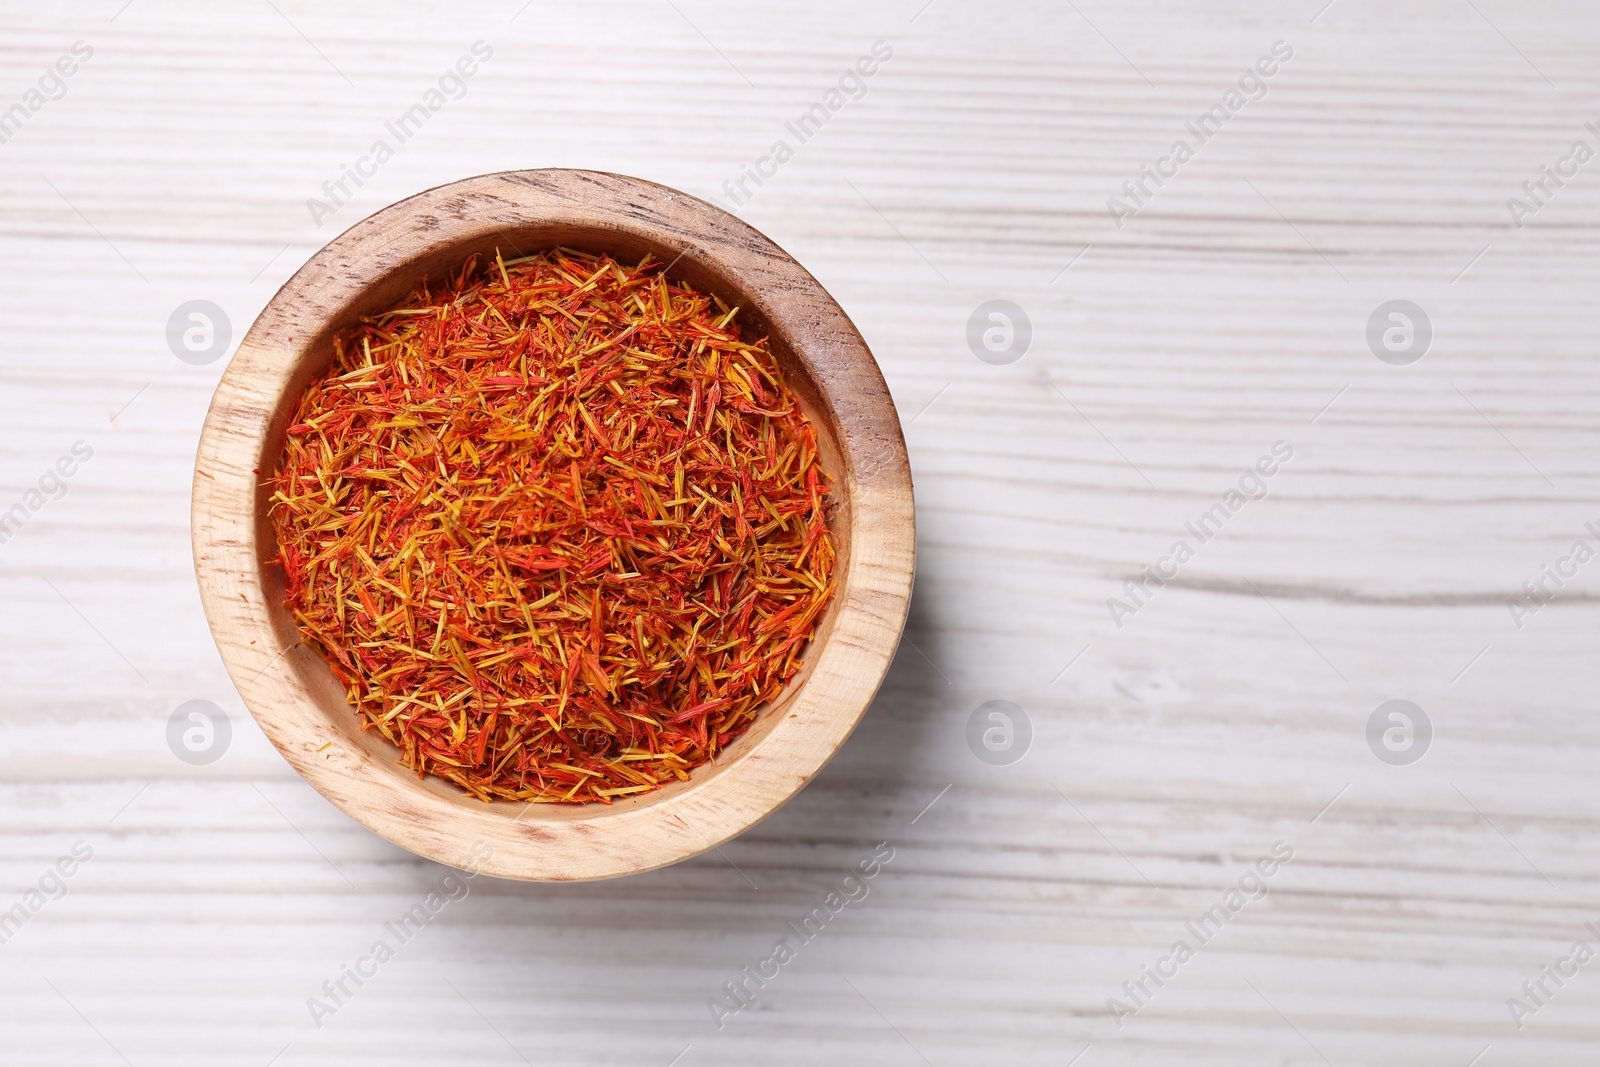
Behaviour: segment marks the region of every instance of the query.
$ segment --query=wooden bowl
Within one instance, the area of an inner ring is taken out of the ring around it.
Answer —
[[[232,679],[263,730],[297,771],[334,804],[379,835],[429,859],[503,877],[534,880],[594,879],[651,870],[710,849],[766,816],[807,784],[850,734],[879,686],[894,653],[907,612],[914,567],[914,522],[911,478],[900,425],[881,373],[851,320],[815,279],[764,235],[713,205],[648,181],[597,172],[537,169],[476,177],[422,193],[362,220],[318,252],[269,302],[241,343],[216,391],[202,432],[193,487],[192,534],[197,576],[209,624]],[[424,274],[439,278],[473,254],[525,255],[559,245],[636,260],[652,252],[676,278],[744,307],[740,321],[767,333],[803,409],[818,431],[822,465],[833,478],[831,527],[838,543],[836,595],[820,620],[801,671],[741,737],[687,780],[607,805],[484,803],[437,777],[421,778],[398,762],[399,749],[362,724],[322,657],[301,641],[285,601],[262,481],[277,468],[288,414],[305,387],[331,363],[333,337],[361,317],[394,306]]]

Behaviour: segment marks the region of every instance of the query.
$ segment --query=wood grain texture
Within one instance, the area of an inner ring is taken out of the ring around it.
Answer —
[[[721,1064],[1046,1065],[1190,1065],[1589,1065],[1600,1034],[1600,977],[1586,968],[1518,1031],[1505,1003],[1600,918],[1596,576],[1587,568],[1519,631],[1503,605],[1600,517],[1600,375],[1594,362],[1600,173],[1588,166],[1518,230],[1504,204],[1595,121],[1597,18],[1588,6],[1553,2],[1177,2],[720,6],[708,2],[492,5],[213,6],[138,0],[122,14],[3,5],[4,100],[14,99],[75,39],[93,40],[96,57],[0,151],[1,363],[0,482],[14,500],[78,438],[96,449],[68,490],[0,549],[6,761],[0,863],[8,905],[79,838],[96,848],[70,888],[0,949],[0,1063],[91,1064],[157,1064],[303,1064],[488,1063]],[[224,305],[239,331],[332,232],[401,197],[470,174],[557,165],[633,173],[712,199],[882,37],[895,57],[738,212],[812,271],[862,328],[902,412],[917,489],[918,581],[906,643],[863,724],[814,783],[770,819],[706,856],[639,877],[577,887],[478,880],[319,1030],[305,1005],[441,875],[353,822],[309,789],[252,726],[212,646],[190,571],[187,505],[195,442],[221,368],[180,365],[162,336],[171,308],[200,296]],[[480,76],[319,230],[304,205],[480,36],[496,49]],[[1280,438],[1297,451],[1280,476],[1120,631],[1104,606]],[[1265,900],[1246,909],[1119,1031],[1105,1006],[1280,838],[1296,849]],[[1104,205],[1280,38],[1296,49],[1280,75],[1119,231]],[[718,1031],[705,1005],[884,839],[896,859],[747,1009]],[[192,770],[166,750],[165,719],[189,698],[215,699],[234,717],[235,742],[220,763]],[[1378,763],[1363,736],[1372,709],[1392,697],[1417,701],[1438,728],[1430,754],[1409,768]],[[970,311],[995,296],[1017,301],[1033,319],[1033,348],[1009,368],[980,364],[963,340]],[[1010,768],[980,764],[963,741],[971,709],[995,697],[1017,701],[1033,720],[1032,750]],[[1373,308],[1400,297],[1427,308],[1437,336],[1415,366],[1380,364],[1364,340]]]

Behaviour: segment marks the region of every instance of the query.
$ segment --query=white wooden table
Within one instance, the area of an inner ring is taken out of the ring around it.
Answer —
[[[0,156],[0,512],[20,503],[27,521],[0,547],[1,779],[0,1062],[35,1065],[565,1064],[1424,1065],[1592,1064],[1600,1035],[1600,962],[1556,983],[1545,976],[1600,919],[1595,563],[1518,621],[1506,604],[1600,526],[1599,163],[1571,159],[1575,140],[1599,150],[1595,11],[1547,0],[1324,1],[734,5],[695,0],[316,5],[297,0],[0,3],[0,110],[23,104]],[[814,786],[722,851],[646,876],[582,887],[475,881],[327,1015],[307,1007],[446,874],[352,824],[292,774],[255,727],[222,670],[199,609],[186,538],[192,450],[222,361],[190,366],[168,349],[167,318],[185,300],[214,300],[239,336],[279,284],[325,240],[368,212],[425,187],[489,170],[565,165],[634,173],[714,199],[760,162],[738,211],[808,265],[856,319],[882,363],[906,423],[919,497],[920,574],[908,639],[864,725]],[[882,842],[895,850],[865,899],[848,906],[720,1030],[707,1005]],[[494,54],[323,219],[308,208],[480,39]],[[1019,763],[986,764],[965,741],[972,709],[999,698],[1025,708],[1034,736]],[[224,707],[234,735],[220,760],[191,767],[167,747],[168,716],[194,698]],[[967,318],[990,298],[1025,308],[1033,342],[1019,362],[991,366],[968,348]],[[1424,708],[1434,732],[1424,759],[1395,766],[1368,747],[1368,717],[1393,698]],[[1421,306],[1433,335],[1421,361],[1392,366],[1368,347],[1368,317],[1391,299]],[[1195,552],[1118,627],[1106,603],[1183,538]],[[1258,498],[1228,511],[1225,494],[1279,440],[1293,450]],[[1106,206],[1145,165],[1172,172],[1118,228]],[[826,94],[881,39],[894,53],[835,112]],[[1506,203],[1549,165],[1568,176],[1519,227]],[[1293,853],[1251,902],[1227,894],[1275,844]],[[1293,52],[1243,98],[1226,94],[1280,40]],[[30,488],[80,441],[93,455],[64,478]],[[1184,527],[1222,501],[1221,533],[1203,543]],[[787,127],[820,101],[829,119],[803,143]],[[78,40],[93,52],[67,79],[45,76]],[[1221,103],[1204,140],[1186,127]]]

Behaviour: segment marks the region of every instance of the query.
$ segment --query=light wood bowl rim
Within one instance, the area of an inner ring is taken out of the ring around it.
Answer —
[[[393,843],[438,862],[506,878],[559,881],[605,878],[655,869],[711,849],[755,824],[797,793],[842,745],[869,706],[893,657],[908,610],[914,567],[914,517],[909,463],[895,408],[871,352],[843,310],[813,277],[763,234],[716,206],[650,181],[593,171],[535,170],[482,175],[434,188],[378,211],[335,238],[290,278],[260,313],[231,360],[213,397],[198,447],[192,497],[192,537],[197,578],[206,615],[226,668],[252,715],[293,768],[338,808]],[[650,794],[605,806],[487,804],[378,758],[348,703],[342,724],[306,685],[308,649],[286,639],[264,582],[260,478],[278,459],[265,454],[295,373],[304,369],[352,306],[426,257],[520,227],[571,226],[680,249],[688,264],[736,279],[812,378],[847,472],[832,488],[849,512],[830,629],[812,642],[804,673],[782,698],[776,719],[735,758],[737,745],[665,796]]]

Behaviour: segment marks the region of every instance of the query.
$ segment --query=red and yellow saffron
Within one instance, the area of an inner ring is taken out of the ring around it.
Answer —
[[[685,778],[741,734],[800,667],[799,656],[831,594],[834,551],[814,428],[801,413],[764,338],[745,339],[735,324],[737,310],[671,279],[649,259],[636,266],[565,249],[481,267],[470,261],[441,287],[420,286],[402,305],[366,320],[336,343],[332,366],[297,402],[269,489],[287,600],[304,639],[321,651],[364,723],[398,745],[405,766],[450,780],[484,801],[608,802]]]

